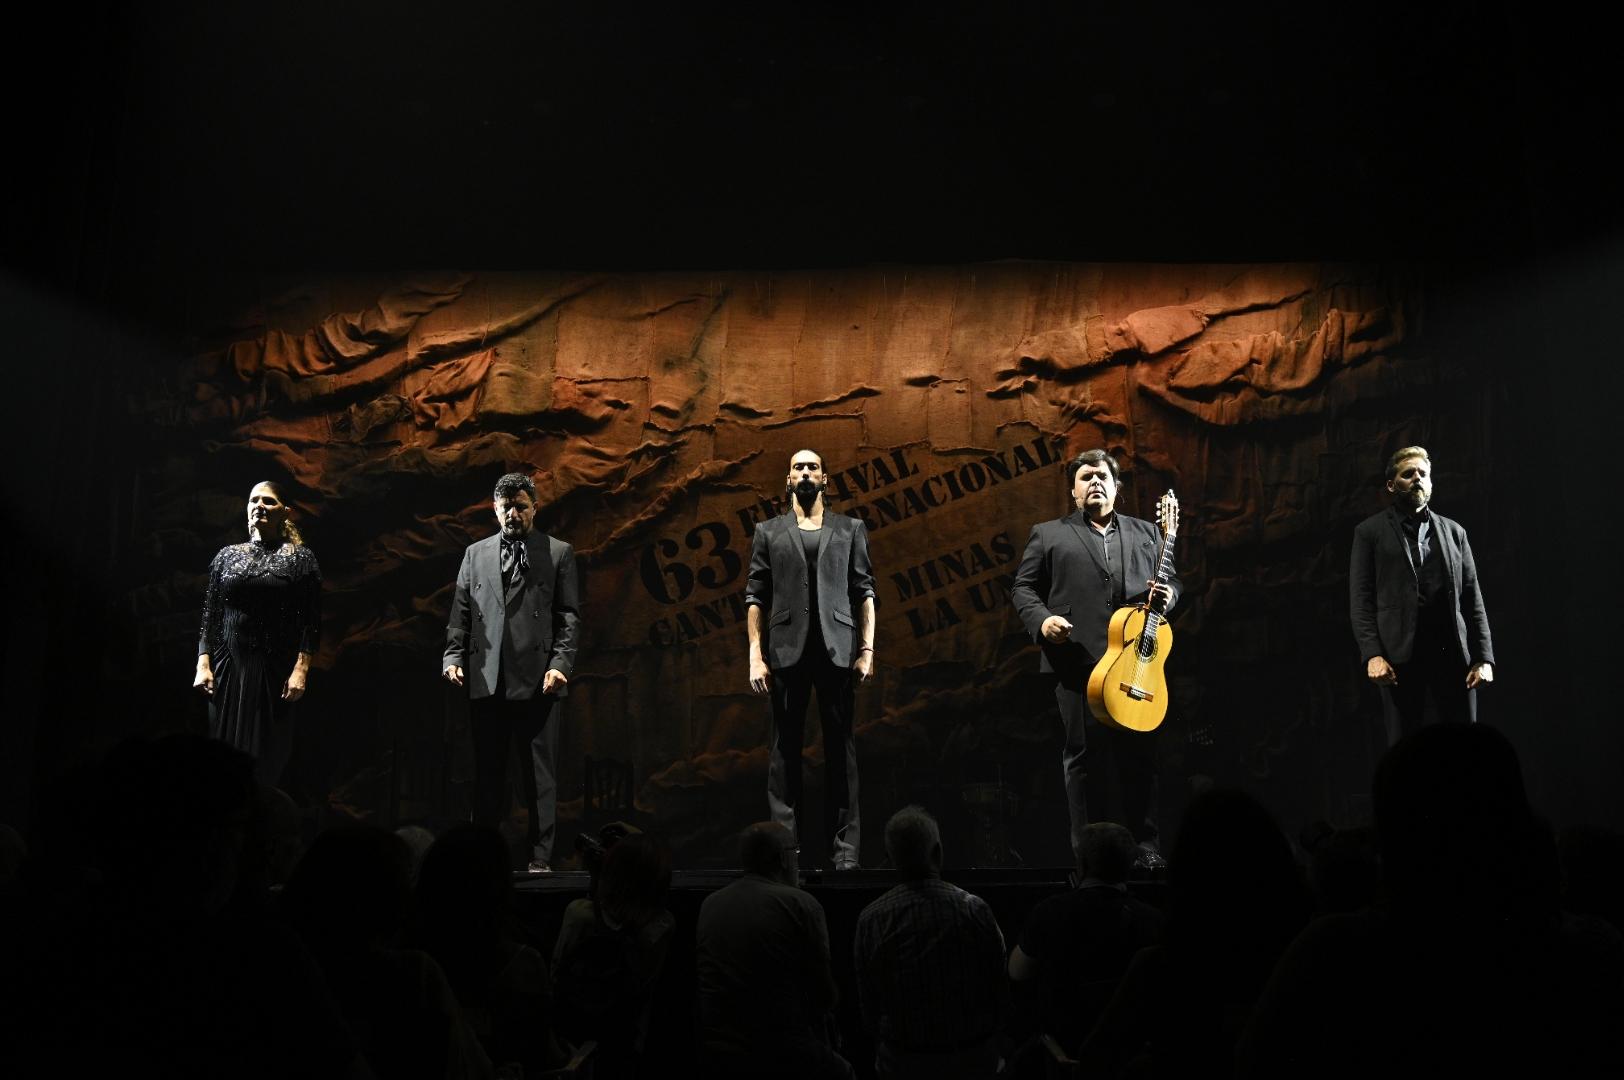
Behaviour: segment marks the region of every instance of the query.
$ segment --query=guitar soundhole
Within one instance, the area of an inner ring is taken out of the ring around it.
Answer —
[[[1159,641],[1157,637],[1141,632],[1133,641],[1134,651],[1141,661],[1149,661],[1155,658]]]

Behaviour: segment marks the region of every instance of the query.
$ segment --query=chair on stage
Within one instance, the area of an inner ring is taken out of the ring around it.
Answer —
[[[649,831],[651,821],[647,815],[636,809],[634,802],[633,767],[632,762],[609,758],[596,758],[586,754],[583,767],[583,797],[579,831],[597,838],[603,826],[616,822],[626,822],[643,831]]]
[[[583,769],[583,815],[597,813],[613,815],[622,811],[629,813],[633,811],[632,785],[633,771],[631,762],[607,758],[596,758],[586,754]],[[623,820],[612,816],[607,820]]]

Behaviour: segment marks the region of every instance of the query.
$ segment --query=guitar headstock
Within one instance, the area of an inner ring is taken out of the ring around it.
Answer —
[[[1179,505],[1175,494],[1169,489],[1159,500],[1157,508],[1157,520],[1164,534],[1170,538],[1176,536],[1178,529]]]

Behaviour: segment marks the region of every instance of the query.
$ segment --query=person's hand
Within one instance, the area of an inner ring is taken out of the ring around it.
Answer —
[[[1152,580],[1148,583],[1149,593],[1148,603],[1151,608],[1159,614],[1164,612],[1173,601],[1173,594],[1169,585]]]
[[[297,701],[304,695],[306,687],[306,671],[302,666],[296,665],[286,681],[281,694],[282,699],[291,703]]]
[[[872,674],[874,659],[874,654],[872,648],[863,648],[857,655],[852,665],[852,669],[857,673],[860,682],[868,680]]]
[[[211,697],[214,689],[214,675],[210,660],[205,655],[198,659],[193,688]]]
[[[1045,641],[1055,644],[1060,644],[1068,641],[1072,628],[1072,624],[1062,616],[1052,615],[1041,624],[1040,632]]]
[[[1492,682],[1494,678],[1493,665],[1487,662],[1474,665],[1468,670],[1466,677],[1466,689],[1474,689],[1479,685]]]
[[[443,672],[443,677],[448,681],[458,686],[464,686],[464,671],[462,667],[454,664],[446,666]]]
[[[568,679],[562,672],[555,668],[551,668],[546,671],[543,678],[542,692],[549,695],[554,694],[566,687]]]
[[[1392,686],[1397,685],[1398,681],[1396,671],[1382,656],[1374,656],[1367,663],[1367,677],[1373,682],[1379,685]]]
[[[756,693],[767,693],[770,688],[771,682],[770,672],[763,658],[759,656],[751,656],[749,663],[749,684],[752,691]]]

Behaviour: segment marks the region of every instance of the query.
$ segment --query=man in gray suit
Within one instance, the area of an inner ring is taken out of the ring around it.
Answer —
[[[532,529],[537,510],[535,487],[528,475],[510,472],[497,481],[493,497],[500,533],[468,546],[458,573],[448,626],[442,673],[449,682],[468,688],[475,759],[475,821],[495,826],[505,819],[510,802],[506,781],[509,756],[515,752],[529,757],[529,767],[520,769],[529,816],[527,838],[532,850],[529,871],[548,871],[555,830],[557,727],[553,706],[564,696],[574,667],[579,631],[579,589],[572,546]]]
[[[793,455],[785,487],[794,511],[755,526],[746,591],[750,686],[756,693],[770,693],[772,722],[769,737],[768,800],[772,818],[798,838],[796,816],[802,790],[801,757],[805,716],[812,692],[816,689],[825,750],[825,823],[832,845],[832,863],[837,870],[858,868],[860,837],[854,718],[854,682],[869,678],[874,663],[875,597],[865,526],[860,520],[824,508],[825,475],[821,455],[806,449]]]
[[[1103,449],[1082,452],[1068,464],[1074,511],[1065,517],[1033,526],[1010,595],[1024,627],[1042,647],[1040,671],[1054,676],[1056,697],[1065,731],[1063,774],[1069,804],[1073,855],[1081,850],[1084,826],[1093,821],[1113,821],[1128,827],[1140,847],[1140,863],[1153,869],[1165,864],[1159,855],[1155,734],[1118,730],[1093,719],[1086,688],[1092,670],[1106,651],[1109,620],[1118,608],[1147,600],[1164,613],[1172,609],[1181,586],[1169,563],[1169,585],[1154,585],[1161,534],[1156,524],[1114,512],[1120,476],[1117,461]],[[1113,778],[1120,798],[1110,798]]]
[[[1427,698],[1430,694],[1439,720],[1457,722],[1475,721],[1475,688],[1494,679],[1492,641],[1472,551],[1463,526],[1431,510],[1432,480],[1430,457],[1422,446],[1400,448],[1389,460],[1385,481],[1391,506],[1363,521],[1355,530],[1350,567],[1350,609],[1353,629],[1369,679],[1380,689],[1389,744],[1422,725]]]

